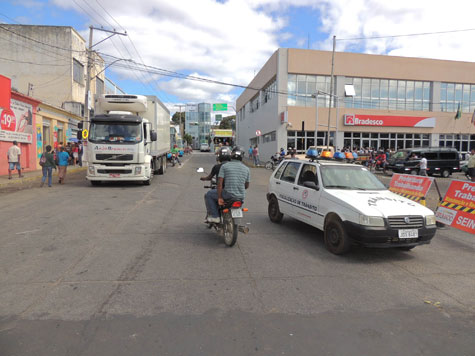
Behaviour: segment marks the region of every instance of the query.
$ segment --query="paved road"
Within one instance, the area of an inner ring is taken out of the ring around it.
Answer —
[[[375,355],[475,355],[475,246],[472,236],[451,229],[439,230],[431,245],[419,247],[410,252],[356,248],[347,256],[334,256],[325,250],[320,232],[287,217],[281,225],[272,224],[267,217],[265,195],[269,171],[253,168],[251,187],[246,201],[250,234],[240,237],[235,248],[226,248],[220,238],[204,226],[203,188],[195,169],[199,166],[211,169],[214,157],[209,154],[195,154],[181,167],[170,168],[165,175],[156,177],[151,186],[120,184],[92,187],[84,180],[83,173],[75,174],[65,185],[0,194],[1,231],[0,242],[0,355]]]

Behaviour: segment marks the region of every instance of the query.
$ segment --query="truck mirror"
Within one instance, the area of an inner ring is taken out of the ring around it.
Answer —
[[[155,131],[151,131],[150,137],[151,135],[151,140],[152,142],[157,141],[157,133]]]
[[[82,130],[83,128],[83,122],[79,122],[77,126],[79,130]]]

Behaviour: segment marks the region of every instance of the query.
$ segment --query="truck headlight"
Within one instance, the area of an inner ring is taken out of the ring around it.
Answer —
[[[135,168],[135,175],[141,174],[142,170],[142,167],[140,166],[136,167]]]
[[[429,215],[425,217],[425,221],[426,225],[434,225],[436,224],[436,220],[435,215]]]
[[[95,173],[94,166],[89,166],[88,168],[88,172],[90,175],[94,175]]]
[[[368,226],[379,227],[383,227],[385,226],[384,221],[385,220],[381,217],[368,216],[364,215],[360,215],[360,216],[359,220],[361,225]]]

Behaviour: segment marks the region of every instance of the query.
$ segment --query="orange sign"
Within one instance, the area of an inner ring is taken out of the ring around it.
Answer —
[[[430,188],[434,179],[430,177],[411,175],[407,175],[394,173],[392,179],[390,183],[389,190],[397,194],[413,196],[419,198],[425,197],[425,196]]]
[[[439,222],[470,233],[475,234],[475,182],[470,182],[457,180],[453,180],[443,200],[440,204],[436,212],[436,218]]]

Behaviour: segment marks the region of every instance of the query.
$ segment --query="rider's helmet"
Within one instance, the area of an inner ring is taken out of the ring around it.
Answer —
[[[244,154],[244,152],[241,147],[237,146],[232,150],[231,157],[231,159],[233,159],[237,160],[242,161],[242,158]]]
[[[221,147],[218,152],[218,161],[222,163],[222,162],[229,161],[231,158],[231,151],[229,147],[223,146],[225,147]]]

